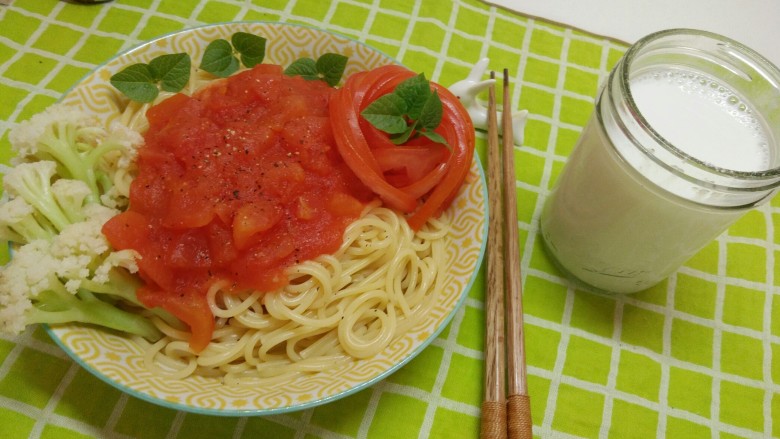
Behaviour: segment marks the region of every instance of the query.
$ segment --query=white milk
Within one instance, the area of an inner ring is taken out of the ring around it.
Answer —
[[[601,123],[593,116],[545,205],[541,220],[542,233],[550,253],[562,269],[595,289],[619,293],[635,292],[649,287],[661,281],[747,211],[749,207],[712,207],[705,204],[717,204],[717,196],[679,178],[672,179],[624,138],[612,147]],[[717,167],[741,171],[766,170],[770,165],[769,145],[761,123],[743,101],[714,81],[690,72],[678,70],[656,70],[631,79],[631,91],[637,107],[652,127],[666,140],[689,155]]]
[[[768,169],[770,164],[769,146],[764,129],[748,107],[738,96],[717,82],[701,75],[681,70],[667,70],[647,73],[631,80],[631,94],[638,108],[649,124],[670,143],[691,156],[717,167],[739,171],[758,171]]]

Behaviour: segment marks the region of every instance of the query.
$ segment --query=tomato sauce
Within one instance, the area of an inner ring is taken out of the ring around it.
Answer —
[[[131,186],[129,209],[105,224],[104,232],[115,249],[133,248],[140,253],[139,272],[145,283],[137,295],[146,306],[161,306],[191,326],[193,336],[189,343],[197,351],[205,347],[210,339],[214,321],[204,295],[213,282],[226,279],[233,290],[271,291],[287,284],[285,269],[294,264],[336,251],[342,242],[345,227],[357,218],[373,195],[347,167],[336,148],[328,111],[329,99],[335,90],[322,82],[285,76],[278,65],[261,65],[210,85],[193,96],[176,95],[151,108],[147,114],[150,125],[138,157],[139,174]]]

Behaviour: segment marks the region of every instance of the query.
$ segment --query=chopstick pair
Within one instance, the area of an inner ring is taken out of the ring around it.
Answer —
[[[501,125],[502,142],[499,146],[499,129],[496,102],[495,83],[489,87],[488,116],[488,171],[489,223],[487,273],[485,373],[485,388],[482,406],[481,435],[482,439],[532,438],[532,423],[526,376],[522,312],[522,287],[520,270],[517,216],[511,100],[509,93],[508,69],[503,70],[503,105]],[[495,73],[491,71],[491,79],[495,79]]]

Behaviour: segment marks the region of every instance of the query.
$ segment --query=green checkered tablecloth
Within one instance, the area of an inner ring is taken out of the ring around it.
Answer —
[[[748,214],[661,285],[628,297],[605,297],[572,290],[552,267],[542,248],[537,222],[542,203],[591,112],[598,85],[626,48],[622,44],[502,10],[476,0],[334,0],[214,0],[210,1],[120,0],[91,6],[53,0],[15,0],[0,10],[0,160],[7,162],[9,129],[52,103],[89,71],[125,49],[165,33],[215,21],[256,20],[301,23],[345,34],[381,50],[446,86],[464,77],[477,60],[489,56],[491,69],[508,68],[513,76],[513,104],[530,112],[523,146],[516,151],[521,261],[524,278],[525,335],[534,432],[537,437],[600,438],[723,438],[780,436],[780,353],[780,200]],[[386,380],[346,398],[305,411],[267,417],[227,418],[190,414],[156,406],[127,395],[100,381],[73,362],[37,326],[16,337],[0,336],[0,438],[73,438],[96,437],[139,438],[474,438],[478,436],[483,372],[484,280],[480,277],[450,325],[422,354]],[[484,152],[484,135],[479,132],[480,151]]]

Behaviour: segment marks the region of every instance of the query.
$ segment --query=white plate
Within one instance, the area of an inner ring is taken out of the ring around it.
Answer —
[[[81,325],[58,326],[49,328],[50,335],[78,363],[104,381],[136,397],[177,410],[224,416],[268,415],[309,408],[349,395],[383,379],[419,354],[443,329],[463,302],[473,282],[484,255],[487,231],[487,198],[484,174],[475,155],[471,176],[461,193],[454,201],[448,213],[452,216],[453,241],[448,250],[451,266],[449,280],[443,295],[423,323],[372,358],[353,362],[328,371],[297,378],[273,388],[229,387],[212,378],[194,377],[181,380],[172,380],[151,374],[143,365],[144,341]],[[217,38],[227,38],[240,30],[265,37],[267,41],[265,62],[286,66],[300,57],[317,57],[329,51],[349,56],[346,74],[396,62],[387,56],[363,44],[342,36],[309,27],[277,23],[238,22],[205,26],[179,32],[151,41],[118,56],[95,70],[63,97],[65,103],[78,106],[107,120],[118,117],[121,98],[109,82],[110,76],[132,63],[147,62],[161,54],[183,52],[189,53],[194,63],[198,62],[207,44]]]

